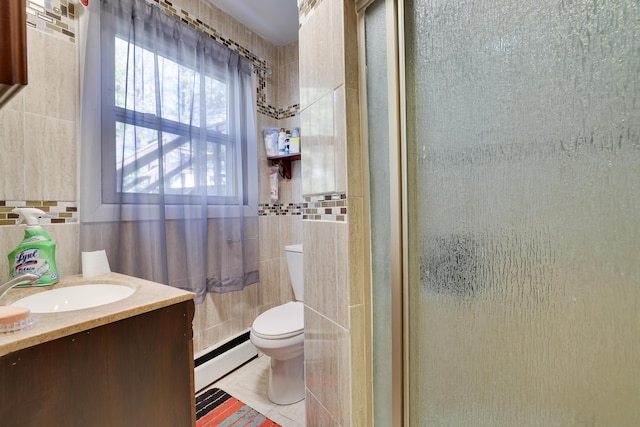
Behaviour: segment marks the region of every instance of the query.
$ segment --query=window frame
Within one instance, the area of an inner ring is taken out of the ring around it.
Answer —
[[[197,218],[202,215],[202,205],[193,203],[189,196],[165,197],[168,204],[161,208],[153,201],[159,196],[150,194],[146,204],[143,196],[142,203],[130,203],[125,197],[123,205],[114,201],[120,197],[115,192],[116,167],[115,169],[116,131],[115,124],[118,118],[126,118],[124,111],[117,112],[115,104],[115,44],[116,32],[112,32],[112,37],[105,37],[98,31],[96,35],[98,40],[87,41],[87,45],[96,44],[100,45],[99,53],[93,53],[93,60],[100,64],[99,77],[84,73],[85,77],[96,80],[92,90],[83,96],[94,95],[97,102],[97,112],[93,112],[94,128],[98,131],[99,137],[92,136],[93,142],[82,147],[88,153],[83,158],[99,159],[100,169],[82,182],[88,191],[83,190],[82,195],[87,202],[85,211],[82,216],[84,222],[103,222],[117,220],[133,220],[140,219],[136,211],[145,210],[145,220],[151,220],[163,218],[170,219]],[[208,196],[206,209],[208,218],[228,217],[230,212],[237,212],[232,216],[255,216],[258,209],[258,189],[249,188],[249,182],[258,183],[257,174],[257,152],[255,144],[255,119],[256,109],[254,97],[240,96],[243,112],[248,108],[252,109],[251,122],[245,113],[241,118],[241,127],[247,131],[238,137],[239,140],[234,148],[242,158],[242,171],[236,172],[241,174],[242,179],[236,178],[235,186],[242,184],[241,193],[244,199],[241,210],[236,197]],[[163,49],[151,49],[153,53],[180,63]],[[111,178],[112,189],[110,195],[105,195],[105,184]],[[255,81],[252,77],[252,86],[250,93],[255,92]],[[105,169],[106,159],[110,159],[111,167]],[[233,170],[237,169],[238,162],[234,159],[232,165]],[[108,120],[111,126],[104,126]],[[164,130],[172,131],[170,126]],[[141,193],[134,196],[139,199]],[[212,72],[211,78],[216,78]],[[155,122],[157,117],[152,115]]]

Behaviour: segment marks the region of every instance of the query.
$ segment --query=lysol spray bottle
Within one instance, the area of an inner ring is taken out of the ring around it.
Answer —
[[[51,285],[59,281],[59,276],[55,260],[55,255],[56,245],[51,239],[47,232],[39,225],[38,218],[47,215],[42,210],[34,208],[17,208],[12,211],[20,216],[18,223],[26,222],[25,232],[23,241],[8,255],[9,267],[10,265],[9,279],[27,273],[35,274],[41,277],[35,285]]]

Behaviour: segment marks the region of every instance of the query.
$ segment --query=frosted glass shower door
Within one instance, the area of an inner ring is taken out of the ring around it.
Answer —
[[[411,426],[638,426],[640,422],[640,5],[637,0],[529,0],[441,1],[409,0],[404,2],[409,216],[408,352],[409,374],[409,413]]]

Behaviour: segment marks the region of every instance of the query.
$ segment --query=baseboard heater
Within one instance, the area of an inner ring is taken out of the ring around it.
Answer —
[[[196,393],[220,378],[258,356],[257,348],[250,341],[250,332],[247,331],[215,347],[212,347],[199,353],[195,360],[194,380],[195,386]]]

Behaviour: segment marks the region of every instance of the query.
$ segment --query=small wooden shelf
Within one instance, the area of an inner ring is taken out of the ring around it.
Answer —
[[[301,158],[301,153],[296,153],[294,154],[290,154],[274,156],[266,157],[270,161],[272,165],[279,164],[281,167],[283,176],[288,179],[291,179],[291,161],[300,160]]]

